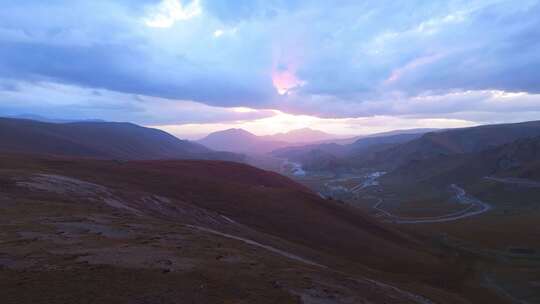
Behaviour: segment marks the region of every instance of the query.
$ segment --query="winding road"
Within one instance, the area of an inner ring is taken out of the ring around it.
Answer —
[[[493,208],[488,204],[467,194],[464,189],[454,184],[450,185],[450,186],[455,193],[455,197],[460,203],[469,205],[468,207],[462,210],[444,215],[431,217],[401,217],[393,214],[381,208],[383,200],[379,198],[377,203],[372,208],[378,211],[386,217],[388,221],[399,224],[433,223],[448,222],[462,219],[481,214]]]
[[[187,225],[187,227],[223,237],[240,241],[249,245],[261,248],[286,258],[293,260],[312,266],[318,267],[341,275],[350,276],[347,273],[330,268],[326,266],[304,258],[286,251],[281,250],[271,246],[265,245],[255,241],[234,235],[228,234],[204,227],[191,225]],[[420,295],[409,292],[392,285],[388,284],[362,276],[355,276],[354,278],[350,278],[360,283],[367,283],[397,294],[412,302],[420,304],[435,304],[434,302]]]

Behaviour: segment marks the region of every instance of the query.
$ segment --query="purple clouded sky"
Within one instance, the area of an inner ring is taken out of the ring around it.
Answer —
[[[81,1],[74,0],[24,1],[5,0],[0,3],[0,115],[30,114],[62,119],[98,119],[133,122],[162,128],[183,137],[197,137],[207,132],[230,127],[243,127],[260,135],[303,127],[311,127],[339,134],[360,134],[400,128],[465,126],[479,124],[540,119],[540,1],[473,1],[341,1],[245,0]]]

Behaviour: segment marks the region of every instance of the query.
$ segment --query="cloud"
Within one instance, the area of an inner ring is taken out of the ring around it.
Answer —
[[[513,93],[499,90],[472,90],[464,91],[458,90],[441,94],[434,92],[425,92],[420,95],[410,96],[393,92],[377,96],[381,99],[365,100],[361,102],[347,100],[325,95],[313,95],[308,98],[305,96],[301,98],[294,96],[289,96],[278,106],[288,113],[299,114],[305,114],[328,118],[353,117],[367,117],[377,115],[384,115],[400,117],[431,118],[449,118],[488,123],[519,121],[538,119],[540,112],[540,94],[531,94],[524,92]]]
[[[111,121],[132,121],[147,125],[156,124],[180,124],[197,123],[238,122],[264,118],[274,116],[275,112],[271,110],[254,110],[256,109],[215,107],[187,100],[176,100],[120,93],[112,91],[82,88],[75,86],[50,83],[15,83],[0,80],[0,115],[7,116],[22,114],[30,114],[59,119],[91,119],[98,118]],[[48,102],[43,102],[44,98]]]
[[[540,74],[540,4],[538,0],[510,1],[503,0],[405,1],[340,1],[340,6],[328,1],[242,0],[232,2],[223,0],[65,1],[5,1],[0,12],[0,72],[2,97],[17,101],[21,106],[16,107],[7,99],[0,100],[3,110],[31,110],[23,105],[36,102],[37,87],[47,87],[38,109],[61,108],[63,116],[84,114],[115,118],[123,107],[129,118],[147,123],[164,124],[186,122],[191,115],[193,121],[243,120],[232,108],[258,109],[257,115],[270,115],[270,110],[330,118],[349,118],[383,116],[415,117],[419,119],[463,119],[469,121],[504,120],[531,117],[539,111]],[[175,109],[175,103],[196,114],[184,114],[178,122],[163,109]],[[60,97],[70,105],[58,105],[55,99]],[[144,102],[135,100],[132,96],[140,96]],[[87,92],[98,92],[104,96],[92,95]],[[209,115],[202,115],[204,106]],[[500,94],[511,96],[505,99]]]
[[[226,24],[234,24],[247,21],[260,20],[268,20],[274,18],[280,13],[293,11],[301,6],[303,1],[291,0],[235,0],[233,4],[228,0],[202,0],[204,8],[208,11],[208,13],[217,18],[222,22]]]
[[[168,28],[174,25],[175,22],[190,19],[200,15],[202,10],[199,3],[199,0],[193,0],[187,4],[183,5],[179,0],[163,0],[159,6],[153,8],[153,12],[147,17],[145,22],[147,26],[161,28]]]

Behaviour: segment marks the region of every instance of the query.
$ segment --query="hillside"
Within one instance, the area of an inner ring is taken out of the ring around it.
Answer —
[[[358,204],[364,204],[382,222],[388,217],[405,231],[421,234],[427,238],[438,239],[446,250],[452,248],[473,256],[482,262],[493,261],[481,271],[494,282],[492,286],[497,290],[504,289],[516,302],[537,303],[540,295],[535,279],[539,277],[538,259],[540,250],[538,220],[540,216],[540,136],[521,138],[508,143],[474,152],[446,154],[410,160],[378,179],[379,187],[368,187],[355,193],[359,199]],[[478,145],[473,149],[482,149]]]
[[[86,157],[127,160],[142,159],[217,159],[242,161],[242,156],[229,153],[215,152],[199,144],[179,139],[163,131],[139,126],[131,123],[96,122],[51,123],[20,119],[0,118],[0,151],[14,153],[54,155],[59,155],[77,157]]]
[[[197,142],[213,150],[221,151],[225,151],[248,154],[264,154],[277,148],[286,146],[289,144],[285,142],[267,140],[263,137],[257,136],[249,132],[242,129],[229,129],[212,133]]]
[[[227,151],[255,155],[263,155],[275,150],[286,147],[302,145],[312,142],[317,142],[325,140],[329,140],[337,136],[320,131],[307,128],[303,128],[283,133],[279,133],[272,135],[258,136],[242,129],[230,129],[214,132],[197,142],[209,148],[220,151]]]
[[[456,181],[463,183],[476,183],[487,177],[514,178],[536,181],[540,180],[540,137],[536,137],[519,139],[510,143],[487,149],[479,152],[461,153],[450,155],[444,155],[427,159],[413,161],[400,167],[383,178],[384,181],[395,184],[408,185],[418,183],[428,183],[434,185],[443,186]]]
[[[478,152],[482,151],[512,142],[519,139],[533,137],[540,135],[540,121],[533,121],[520,123],[491,125],[449,130],[439,132],[430,132],[417,139],[395,147],[386,150],[378,154],[375,159],[370,160],[369,165],[383,167],[389,169],[396,168],[409,162],[446,156]]]
[[[428,298],[438,303],[466,303],[465,298],[491,300],[497,299],[490,292],[473,287],[464,281],[465,268],[442,254],[433,254],[419,241],[372,221],[357,210],[341,203],[322,199],[302,186],[280,175],[237,163],[213,161],[134,161],[122,162],[12,156],[0,156],[0,182],[3,190],[0,196],[0,212],[3,240],[0,259],[2,296],[6,303],[62,303],[82,297],[122,303],[167,302],[180,297],[189,302],[212,303],[245,301],[261,303],[309,303],[312,299],[342,303],[382,302],[387,303],[427,303]],[[25,285],[24,293],[4,293],[21,284]],[[442,287],[437,283],[443,275],[452,288]]]
[[[297,147],[289,147],[275,150],[271,153],[277,157],[284,158],[301,163],[309,170],[359,169],[363,168],[378,169],[387,171],[396,169],[409,163],[424,160],[437,159],[448,156],[479,152],[512,142],[518,139],[533,137],[540,135],[540,120],[521,123],[490,125],[466,128],[433,131],[426,129],[412,130],[402,133],[398,131],[384,133],[358,139],[354,143],[345,145],[329,144],[306,145]]]
[[[300,163],[306,170],[328,170],[358,168],[359,164],[363,164],[371,160],[376,157],[377,153],[398,145],[418,138],[432,129],[416,129],[414,130],[407,130],[387,132],[363,137],[354,141],[353,143],[342,145],[334,143],[328,143],[308,145],[278,149],[273,151],[271,155]]]
[[[290,130],[292,131],[282,133],[278,133],[273,135],[263,136],[264,139],[270,141],[275,141],[286,142],[295,144],[315,142],[329,141],[338,138],[338,136],[324,132],[319,130],[315,130],[308,128],[301,128],[303,129]]]

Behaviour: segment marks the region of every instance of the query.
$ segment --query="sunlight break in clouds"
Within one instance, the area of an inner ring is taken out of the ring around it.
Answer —
[[[285,95],[289,93],[289,91],[302,86],[306,83],[305,82],[297,78],[296,73],[296,68],[292,65],[285,67],[278,67],[273,69],[272,76],[272,81],[275,88],[280,95]]]
[[[287,94],[290,90],[303,85],[304,83],[303,81],[299,80],[293,72],[288,70],[279,70],[273,72],[272,77],[273,84],[279,94],[283,95]]]
[[[174,25],[175,21],[187,20],[197,16],[201,14],[202,10],[198,0],[192,0],[188,5],[184,5],[178,0],[163,0],[154,11],[149,18],[145,19],[145,24],[150,27],[164,28],[168,28]]]
[[[220,29],[219,29],[215,31],[214,31],[213,35],[215,36],[213,37],[219,37],[223,35],[224,33],[224,31]]]
[[[378,116],[355,118],[323,118],[307,115],[294,115],[275,110],[269,110],[275,114],[271,116],[257,119],[235,121],[220,123],[202,123],[171,125],[155,125],[151,126],[171,133],[181,138],[194,139],[198,139],[203,137],[209,133],[221,130],[233,128],[241,128],[257,135],[269,135],[281,132],[286,132],[297,129],[306,128],[311,128],[346,137],[389,131],[397,129],[430,128],[447,128],[466,127],[476,125],[476,123],[461,119],[429,118],[410,118],[387,116]],[[239,111],[257,111],[257,110],[245,108]]]
[[[299,89],[307,83],[303,80],[298,78],[297,73],[298,69],[302,66],[303,54],[302,47],[298,45],[293,46],[293,42],[284,42],[273,46],[272,63],[273,61],[271,74],[272,84],[279,95],[288,95],[292,90]]]

